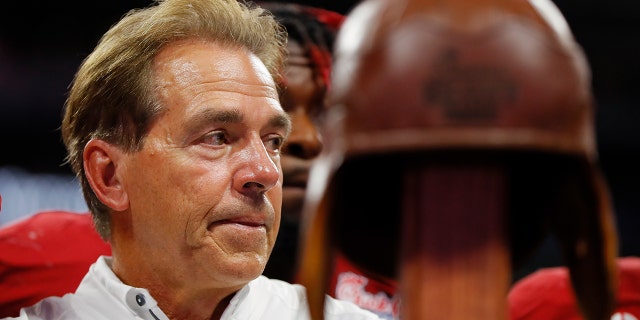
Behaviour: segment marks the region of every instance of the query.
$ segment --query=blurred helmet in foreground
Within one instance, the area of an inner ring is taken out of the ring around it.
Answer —
[[[403,319],[505,319],[506,297],[513,272],[525,263],[548,233],[557,237],[581,309],[587,319],[608,319],[614,302],[617,241],[608,190],[598,166],[594,128],[594,105],[589,67],[563,16],[551,1],[445,0],[365,0],[352,10],[338,35],[332,79],[331,108],[323,131],[326,147],[312,170],[305,211],[303,247],[301,253],[300,282],[308,287],[312,316],[319,318],[332,262],[338,252],[363,269],[398,280]]]

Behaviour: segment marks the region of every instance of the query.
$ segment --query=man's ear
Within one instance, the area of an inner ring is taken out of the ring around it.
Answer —
[[[83,152],[83,156],[84,168],[88,181],[99,200],[112,209],[116,211],[122,211],[128,209],[129,203],[128,196],[118,173],[118,170],[123,170],[122,163],[118,162],[123,159],[123,151],[111,144],[103,140],[97,139],[92,139],[86,145]]]

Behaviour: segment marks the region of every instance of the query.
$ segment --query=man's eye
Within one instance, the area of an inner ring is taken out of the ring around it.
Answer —
[[[211,145],[218,146],[223,145],[228,142],[228,140],[225,132],[223,131],[214,131],[207,134],[202,138],[202,142]]]
[[[279,136],[272,136],[267,139],[265,143],[265,146],[269,149],[275,152],[279,152],[281,149],[285,141],[283,137]]]

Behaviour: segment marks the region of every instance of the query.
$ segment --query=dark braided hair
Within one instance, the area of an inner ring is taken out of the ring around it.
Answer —
[[[315,81],[317,86],[322,86],[325,93],[329,90],[332,61],[333,47],[338,30],[345,19],[343,15],[335,12],[299,4],[272,1],[259,3],[260,6],[272,13],[277,21],[286,29],[288,41],[298,43],[303,50],[302,55],[307,58],[309,65],[304,66],[312,70],[313,74],[311,81]],[[293,219],[282,219],[277,240],[263,274],[268,277],[292,282],[296,282],[296,259],[299,247],[300,222]],[[286,89],[288,80],[286,76],[281,79],[285,82],[282,87],[283,93]]]
[[[341,14],[330,10],[293,3],[275,2],[261,2],[260,6],[270,11],[280,23],[284,26],[288,33],[288,38],[301,44],[305,51],[305,55],[311,59],[313,71],[322,78],[329,88],[330,73],[332,60],[332,51],[337,31],[343,22],[345,17]]]

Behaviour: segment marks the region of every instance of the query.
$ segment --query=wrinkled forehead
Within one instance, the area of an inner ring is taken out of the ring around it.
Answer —
[[[186,87],[196,84],[225,85],[236,83],[252,87],[252,90],[257,90],[256,94],[266,95],[270,97],[277,97],[276,86],[272,76],[262,61],[253,53],[245,47],[218,42],[195,39],[185,39],[165,46],[154,59],[153,69],[160,88],[170,86]]]

